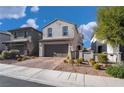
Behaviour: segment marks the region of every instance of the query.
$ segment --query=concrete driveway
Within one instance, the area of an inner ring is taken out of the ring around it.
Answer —
[[[51,70],[54,69],[63,62],[64,58],[62,57],[39,57],[37,58],[28,60],[16,63],[15,64],[15,65],[22,66],[31,67],[36,68],[49,69]]]

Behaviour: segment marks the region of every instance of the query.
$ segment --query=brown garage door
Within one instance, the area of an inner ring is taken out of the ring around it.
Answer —
[[[58,56],[65,56],[66,53],[67,55],[68,49],[68,44],[53,44],[49,45],[45,45],[44,47],[45,49],[44,53],[45,51],[45,55],[46,57],[50,57],[54,56],[55,52],[57,55]]]

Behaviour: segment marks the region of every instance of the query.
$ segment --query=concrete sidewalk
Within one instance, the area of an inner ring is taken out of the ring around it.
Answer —
[[[78,87],[112,87],[114,86],[119,87],[124,86],[124,81],[123,79],[119,79],[107,77],[98,76],[86,75],[77,73],[67,72],[51,70],[46,69],[32,68],[20,66],[13,65],[1,64],[0,65],[0,75],[2,75],[15,78],[25,80],[34,82],[39,83],[50,85],[56,86],[71,87],[75,87],[73,86]]]

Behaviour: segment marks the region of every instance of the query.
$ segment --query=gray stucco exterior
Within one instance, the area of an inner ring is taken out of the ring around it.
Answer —
[[[65,55],[63,56],[67,55],[68,49],[70,46],[72,51],[78,50],[77,49],[77,48],[79,45],[81,50],[82,48],[82,38],[78,32],[76,25],[73,24],[62,20],[57,19],[44,26],[42,30],[43,34],[43,38],[44,39],[40,40],[39,45],[39,56],[49,56],[49,52],[53,52],[52,53],[51,57],[52,56],[54,56],[54,52],[55,53],[59,55]],[[67,35],[63,35],[63,27],[66,26],[68,28]],[[51,28],[52,30],[52,35],[50,38],[48,35],[48,29]],[[49,47],[49,48],[46,49],[46,46]],[[52,48],[52,51],[51,51],[50,47],[51,48]],[[47,51],[47,55],[46,53]],[[59,50],[61,51],[58,51]]]
[[[20,50],[20,53],[26,55],[33,55],[38,56],[39,52],[39,40],[42,39],[42,33],[31,27],[24,27],[26,28],[21,28],[13,30],[9,30],[9,31],[12,35],[11,38],[12,39],[3,43],[6,45],[7,45],[8,49],[16,49]]]
[[[0,32],[0,52],[6,49],[6,46],[3,44],[2,43],[11,39],[9,38],[11,37],[9,33],[5,32]]]

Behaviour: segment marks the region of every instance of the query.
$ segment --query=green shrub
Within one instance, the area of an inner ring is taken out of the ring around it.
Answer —
[[[77,59],[76,62],[77,65],[80,65],[81,63],[79,59]]]
[[[15,56],[19,54],[19,51],[17,50],[11,50],[9,51],[4,51],[0,54],[4,57],[2,58],[8,59],[12,59],[17,57]]]
[[[80,58],[76,60],[76,64],[78,64],[78,65],[82,64],[83,60],[83,58]]]
[[[82,63],[84,61],[83,57],[81,58],[79,58],[80,63]]]
[[[4,51],[0,54],[2,54],[3,58],[8,59],[10,58],[10,54],[9,51]]]
[[[107,55],[105,54],[98,54],[98,62],[102,63],[106,63],[107,61]]]
[[[0,56],[0,60],[4,60],[4,58],[1,54]]]
[[[92,66],[97,63],[93,60],[90,60],[89,62],[90,66]]]
[[[10,58],[15,58],[17,57],[15,56],[19,54],[19,50],[11,50],[9,51],[10,55]]]
[[[119,78],[124,78],[124,67],[122,66],[109,66],[108,68],[107,66],[106,73],[114,77]]]
[[[96,69],[100,69],[100,65],[97,63],[93,65],[93,68]]]

